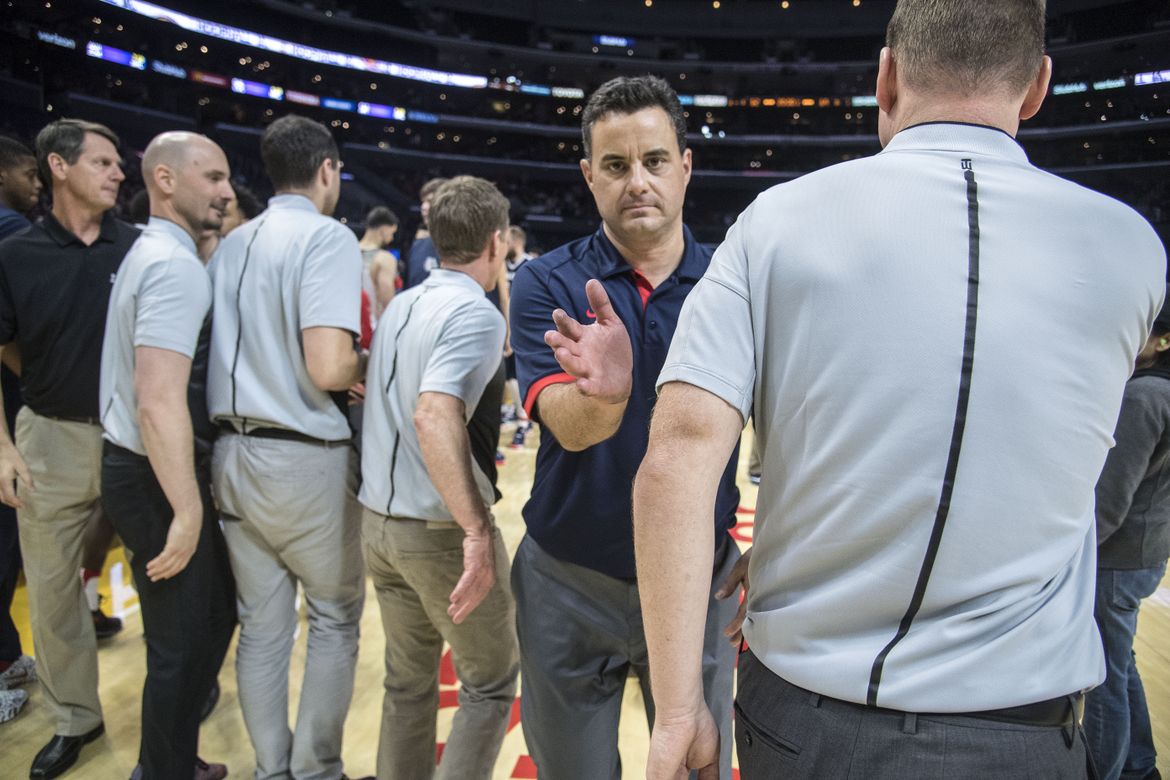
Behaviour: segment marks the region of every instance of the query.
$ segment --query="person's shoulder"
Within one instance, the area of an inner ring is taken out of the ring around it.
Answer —
[[[114,217],[113,222],[119,239],[134,241],[144,232],[136,226],[121,219]]]
[[[1062,199],[1049,205],[1062,205],[1067,208],[1083,210],[1090,223],[1104,230],[1115,228],[1128,229],[1156,240],[1156,231],[1141,214],[1129,205],[1110,196],[1048,171],[1032,167],[1038,182],[1043,182],[1050,190],[1050,198],[1058,197]]]
[[[590,235],[573,240],[539,256],[524,261],[516,270],[517,278],[522,274],[530,273],[546,279],[568,268],[573,268],[581,263],[587,258],[589,245],[594,236]]]
[[[1166,376],[1154,374],[1144,374],[1130,379],[1125,386],[1124,398],[1126,403],[1141,402],[1163,406],[1170,408],[1170,376]]]

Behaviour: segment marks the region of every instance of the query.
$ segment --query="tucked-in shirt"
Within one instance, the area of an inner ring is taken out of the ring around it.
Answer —
[[[745,635],[754,652],[772,671],[795,684],[834,698],[916,712],[978,711],[1042,701],[1090,688],[1104,678],[1101,642],[1093,618],[1095,564],[1094,487],[1112,440],[1123,388],[1164,295],[1165,257],[1155,232],[1128,206],[1034,168],[1011,136],[992,128],[938,123],[903,130],[876,156],[831,167],[767,190],[738,218],[685,308],[660,383],[683,381],[705,389],[737,408],[744,419],[753,411],[763,465],[755,528]]]
[[[1096,488],[1096,513],[1099,568],[1138,569],[1158,566],[1170,559],[1170,377],[1163,373],[1137,375],[1127,383],[1115,434],[1116,445],[1109,453]]]
[[[214,312],[208,384],[209,409],[213,419],[228,421],[240,431],[263,427],[285,428],[319,440],[338,441],[351,437],[347,419],[338,400],[312,383],[305,361],[302,330],[323,326],[360,334],[361,253],[355,235],[341,223],[318,212],[308,197],[288,194],[272,198],[266,211],[228,235],[218,249],[212,265]]]
[[[121,262],[140,232],[107,212],[103,217],[98,238],[88,246],[59,223],[51,213],[41,222],[0,242],[0,344],[20,341],[22,356],[21,384],[26,405],[39,415],[72,418],[99,418],[100,356],[110,292]]]
[[[483,288],[464,272],[440,268],[433,271],[423,284],[395,296],[375,332],[367,375],[362,434],[362,487],[358,498],[365,507],[385,515],[441,522],[455,522],[428,473],[413,422],[419,394],[431,392],[454,396],[464,402],[464,426],[470,424],[487,386],[500,370],[505,330],[504,319],[485,297]],[[496,501],[494,485],[472,452],[468,463],[485,507]],[[498,433],[499,394],[497,390],[494,421]]]
[[[513,345],[521,396],[530,415],[539,420],[538,395],[551,384],[576,381],[559,366],[551,349],[544,342],[544,333],[553,327],[552,312],[559,307],[585,325],[595,321],[584,289],[589,279],[600,279],[630,336],[633,355],[632,389],[622,421],[613,437],[579,452],[566,451],[547,428],[541,437],[531,495],[523,510],[528,535],[554,557],[621,579],[635,578],[632,515],[632,484],[647,447],[650,418],[656,398],[655,382],[665,359],[684,300],[707,268],[711,252],[695,241],[689,229],[684,228],[684,254],[677,269],[655,288],[633,269],[600,228],[595,234],[575,241],[523,264],[515,275],[510,306]],[[720,483],[712,524],[718,544],[726,543],[726,531],[733,525],[740,495],[734,481],[737,457],[734,453]]]
[[[429,236],[414,240],[408,253],[403,281],[403,289],[408,289],[423,283],[431,272],[439,266],[438,255],[433,240]]]
[[[212,294],[210,277],[198,257],[194,239],[174,222],[152,216],[144,231],[127,254],[112,291],[102,352],[100,393],[104,439],[141,455],[146,455],[138,420],[138,400],[135,387],[136,347],[151,347],[175,352],[193,360],[202,334],[207,338]],[[206,403],[191,410],[197,442],[209,443]],[[203,387],[206,364],[192,369],[195,386]]]

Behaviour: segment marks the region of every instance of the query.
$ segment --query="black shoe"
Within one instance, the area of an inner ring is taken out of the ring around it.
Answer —
[[[92,611],[95,633],[98,640],[107,639],[114,636],[122,630],[123,626],[122,620],[117,617],[107,616],[100,608],[100,601],[99,603],[99,609]]]
[[[206,720],[213,711],[220,697],[221,690],[217,680],[210,691],[201,711],[200,718],[201,723]]]
[[[56,735],[39,751],[30,768],[29,776],[31,780],[48,780],[59,776],[64,773],[76,763],[83,745],[94,741],[104,734],[104,724],[100,724],[92,730],[79,736],[68,736]]]

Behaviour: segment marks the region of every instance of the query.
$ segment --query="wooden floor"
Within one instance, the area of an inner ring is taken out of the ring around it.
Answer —
[[[67,777],[120,780],[129,776],[137,760],[140,700],[145,660],[142,627],[129,586],[129,572],[122,566],[126,588],[116,586],[112,593],[102,580],[104,593],[123,600],[125,631],[100,646],[100,692],[105,712],[106,736],[84,749],[80,763]],[[382,693],[383,633],[372,590],[368,586],[355,690],[342,754],[349,777],[360,777],[374,772]],[[1170,778],[1170,576],[1142,609],[1136,649],[1151,711],[1161,771]],[[234,675],[234,643],[220,675],[223,698],[203,727],[200,752],[205,760],[227,763],[233,778],[251,777],[253,758],[238,705]],[[32,684],[29,703],[18,718],[0,727],[0,779],[27,777],[27,768],[36,752],[52,734],[53,725],[43,704],[37,684]],[[536,431],[523,450],[504,449],[507,459],[500,472],[504,498],[496,507],[496,515],[509,551],[514,551],[524,531],[520,511],[529,489],[534,464]],[[639,688],[631,681],[627,686],[620,736],[624,778],[643,778],[648,737]],[[519,727],[518,701],[493,779],[536,777]],[[290,683],[292,707],[296,704],[304,658],[305,640],[303,629],[294,650]],[[13,611],[29,653],[27,602],[23,588],[18,590]],[[450,729],[455,697],[449,693],[440,697],[444,708],[439,712],[438,731],[440,743]],[[746,448],[742,448],[741,481],[744,508],[754,507],[756,492],[746,478]],[[744,512],[737,533],[742,547],[750,543],[752,515]],[[458,690],[449,666],[445,664],[442,691]],[[115,550],[107,563],[107,575],[122,562],[121,550]],[[510,442],[510,429],[502,438]]]

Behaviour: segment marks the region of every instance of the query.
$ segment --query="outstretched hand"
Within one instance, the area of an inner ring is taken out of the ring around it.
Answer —
[[[629,398],[632,385],[632,348],[626,327],[618,316],[601,282],[593,278],[586,284],[586,293],[591,310],[596,314],[596,322],[585,327],[560,308],[552,312],[556,329],[545,332],[545,343],[552,348],[556,359],[564,371],[577,379],[576,385],[581,393],[605,403],[623,403]]]

